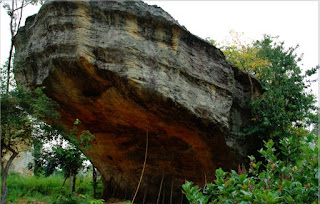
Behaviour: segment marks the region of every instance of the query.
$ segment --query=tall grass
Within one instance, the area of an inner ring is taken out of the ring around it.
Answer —
[[[58,174],[54,174],[48,177],[41,176],[39,177],[34,176],[28,177],[24,177],[18,174],[13,173],[8,176],[7,180],[8,192],[7,201],[13,203],[24,201],[27,203],[34,203],[34,201],[45,203],[82,203],[81,200],[83,200],[86,204],[88,200],[92,200],[93,193],[92,182],[92,177],[85,175],[80,175],[77,180],[76,187],[76,193],[75,195],[70,192],[68,188],[68,180],[65,185],[66,186],[62,186],[64,180],[63,176]],[[102,192],[102,184],[100,181],[98,184],[97,192],[100,193]]]

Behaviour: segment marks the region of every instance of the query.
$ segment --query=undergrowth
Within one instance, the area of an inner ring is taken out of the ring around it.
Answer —
[[[60,174],[55,174],[49,177],[39,176],[40,177],[32,176],[24,177],[19,174],[13,173],[9,175],[7,181],[8,191],[7,202],[10,203],[42,203],[65,204],[98,203],[96,204],[102,203],[102,200],[93,198],[92,178],[88,176],[84,175],[80,175],[77,180],[75,193],[71,193],[68,188],[68,179],[64,186],[62,186],[64,179]],[[100,181],[97,188],[98,195],[102,195],[101,194],[103,187]]]
[[[306,133],[293,137],[289,137],[283,138],[280,142],[280,152],[275,148],[272,139],[265,143],[265,148],[260,150],[259,152],[265,160],[257,162],[253,156],[250,156],[251,163],[248,169],[239,166],[238,172],[234,171],[226,172],[220,168],[216,170],[216,178],[213,183],[208,183],[202,190],[198,186],[194,186],[192,182],[186,182],[183,186],[183,192],[186,196],[189,202],[193,204],[236,203],[246,204],[253,203],[307,203],[314,204],[318,203],[318,181],[319,177],[318,160],[318,136],[311,133]],[[285,159],[278,159],[279,152],[286,156]]]

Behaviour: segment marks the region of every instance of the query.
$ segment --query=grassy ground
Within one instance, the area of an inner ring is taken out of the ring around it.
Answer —
[[[75,193],[71,193],[68,189],[68,179],[64,187],[62,184],[64,179],[61,175],[57,174],[47,177],[40,176],[40,177],[33,176],[31,177],[23,177],[18,174],[11,174],[8,176],[7,183],[8,190],[7,201],[9,203],[30,203],[45,204],[49,203],[56,204],[61,204],[59,203],[68,204],[95,203],[97,204],[102,202],[93,198],[92,178],[90,176],[82,175],[78,176]],[[101,195],[102,189],[102,184],[103,183],[99,182],[97,192],[98,195]]]

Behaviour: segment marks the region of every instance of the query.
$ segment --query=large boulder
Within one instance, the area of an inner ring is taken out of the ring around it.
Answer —
[[[157,6],[151,6],[139,1],[50,1],[43,5],[38,14],[28,18],[24,27],[20,28],[15,38],[16,54],[16,80],[20,86],[31,87],[46,86],[45,93],[60,105],[61,123],[71,128],[76,119],[82,121],[82,129],[91,131],[95,136],[91,146],[85,153],[99,170],[104,178],[104,196],[124,197],[131,199],[138,184],[144,163],[146,144],[148,139],[147,159],[137,199],[156,203],[161,188],[161,198],[168,202],[171,196],[175,204],[181,197],[181,186],[186,179],[202,185],[213,180],[215,168],[231,169],[246,161],[247,154],[254,148],[254,141],[245,139],[235,133],[242,129],[249,117],[246,103],[250,98],[250,83],[246,74],[229,64],[221,51],[204,40],[190,33],[167,13]],[[253,78],[254,95],[259,93],[260,85]]]

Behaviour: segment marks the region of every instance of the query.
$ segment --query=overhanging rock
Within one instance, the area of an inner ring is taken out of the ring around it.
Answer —
[[[16,69],[16,79],[19,85],[30,87],[45,86],[47,95],[59,104],[63,124],[71,127],[76,118],[82,120],[82,128],[90,130],[95,136],[92,146],[86,153],[104,177],[105,196],[111,196],[131,198],[137,186],[144,161],[146,140],[148,136],[148,150],[145,170],[137,199],[155,202],[159,191],[161,180],[163,180],[161,197],[168,201],[172,190],[174,204],[181,198],[181,186],[186,178],[202,186],[206,181],[212,181],[215,169],[221,167],[225,169],[233,168],[244,161],[253,141],[246,141],[232,133],[240,131],[248,119],[248,111],[245,104],[250,97],[250,85],[247,75],[229,64],[220,50],[190,33],[161,8],[138,1],[49,1],[42,7],[37,15],[28,18],[24,27],[20,28],[15,38],[16,60],[20,60],[25,65]],[[259,83],[253,79],[255,94],[259,92]]]

